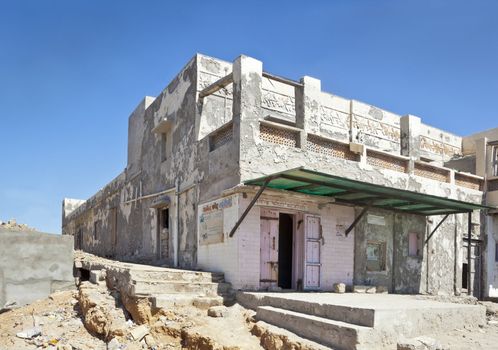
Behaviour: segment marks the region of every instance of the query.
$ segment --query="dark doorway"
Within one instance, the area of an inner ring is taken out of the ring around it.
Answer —
[[[157,241],[156,250],[157,260],[163,260],[168,258],[168,253],[169,245],[168,247],[169,237],[169,209],[170,208],[167,207],[158,209],[158,222],[157,235],[156,239]]]
[[[468,269],[468,265],[467,263],[463,263],[462,268],[462,284],[461,288],[466,290],[468,287],[467,277],[468,275],[467,273]]]
[[[279,235],[278,266],[278,286],[284,289],[292,289],[292,280],[293,234],[293,216],[285,213],[279,213]]]

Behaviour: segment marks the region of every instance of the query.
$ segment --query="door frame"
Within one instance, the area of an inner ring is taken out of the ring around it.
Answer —
[[[321,290],[322,280],[322,270],[323,272],[322,263],[322,246],[323,240],[322,223],[322,219],[321,215],[308,213],[304,213],[303,218],[304,223],[303,234],[303,290]],[[309,240],[318,242],[319,246],[319,262],[313,265],[319,266],[318,286],[314,287],[308,287],[306,282],[307,280],[307,267],[308,263],[307,250],[307,243],[308,239],[307,232],[308,234],[307,226],[308,228],[307,219],[307,218],[311,217],[315,217],[319,219],[319,235],[318,239]]]
[[[272,210],[277,212],[277,217],[276,219],[279,223],[278,228],[280,224],[279,217],[280,214],[287,214],[292,216],[292,235],[293,239],[292,250],[292,274],[291,289],[297,289],[297,282],[299,278],[297,266],[301,263],[298,259],[297,252],[297,246],[300,242],[298,235],[297,224],[298,226],[298,215],[300,214],[305,215],[305,213],[300,211],[285,208],[281,208],[268,206],[260,206],[260,214],[259,216],[261,221],[261,210]],[[259,277],[260,282],[259,285],[260,288],[264,288],[261,281],[261,267],[260,265]],[[278,285],[278,273],[277,271],[277,287]],[[261,253],[261,240],[259,252]],[[259,232],[260,238],[261,236],[261,232]],[[260,263],[261,265],[261,257],[260,259]]]

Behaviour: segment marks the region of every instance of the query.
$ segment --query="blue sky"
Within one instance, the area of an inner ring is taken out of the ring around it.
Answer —
[[[463,135],[498,126],[498,1],[358,1],[104,1],[82,0],[48,1],[0,0],[0,221],[13,218],[47,232],[60,232],[62,197],[88,198],[123,170],[126,165],[127,118],[143,96],[158,94],[193,55],[199,52],[231,61],[242,53],[264,61],[264,70],[294,79],[309,75],[322,79],[322,90],[376,105],[402,115],[410,113],[422,117],[426,123]]]

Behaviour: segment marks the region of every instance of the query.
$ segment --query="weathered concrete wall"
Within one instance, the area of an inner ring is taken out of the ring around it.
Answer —
[[[54,291],[74,287],[73,268],[73,238],[69,236],[50,234],[30,231],[26,232],[16,232],[0,229],[0,309],[8,302],[15,302],[19,305],[28,304],[36,300],[44,298]]]
[[[63,233],[77,236],[81,232],[83,249],[92,253],[121,259],[154,263],[165,263],[190,268],[196,266],[197,247],[196,224],[196,205],[199,200],[205,200],[240,182],[238,171],[238,155],[231,141],[216,149],[211,148],[210,133],[231,120],[231,99],[221,93],[210,96],[201,102],[197,100],[197,93],[210,83],[231,71],[231,64],[197,54],[161,93],[157,98],[147,97],[139,104],[129,119],[128,165],[124,172],[103,189],[73,212],[67,211],[63,221]],[[157,210],[153,207],[158,197],[167,197],[169,209],[169,245],[167,258],[157,256]],[[165,133],[167,141],[167,155],[163,154],[161,133]],[[111,234],[116,229],[116,238]]]
[[[238,285],[253,288],[260,274],[245,271],[241,251],[259,251],[259,218],[253,212],[246,218],[249,234],[227,240],[219,247],[199,247],[197,233],[198,205],[219,197],[222,192],[247,180],[302,166],[309,169],[385,186],[477,203],[481,203],[483,192],[456,181],[454,172],[449,169],[436,169],[434,176],[413,170],[418,166],[413,160],[429,161],[463,170],[463,161],[448,161],[461,153],[461,138],[422,123],[420,118],[410,115],[402,117],[371,105],[322,92],[320,80],[304,76],[299,83],[275,78],[263,72],[263,62],[242,55],[232,63],[197,54],[156,98],[146,97],[129,117],[128,164],[123,173],[86,202],[64,202],[63,233],[77,236],[81,231],[82,248],[92,253],[128,260],[224,270],[228,278]],[[455,289],[459,261],[445,259],[449,251],[459,253],[462,239],[454,238],[459,226],[449,221],[439,229],[449,237],[430,243],[420,259],[407,256],[407,238],[412,230],[424,236],[434,223],[427,223],[425,218],[385,213],[386,226],[380,227],[360,221],[355,241],[357,266],[354,280],[385,285],[392,290],[402,292]],[[385,273],[368,274],[364,271],[365,245],[371,237],[385,240],[388,256]],[[169,240],[167,256],[158,256],[158,222],[157,201],[162,198],[169,209]],[[200,91],[231,72],[234,82],[203,99],[199,98]],[[321,216],[326,220],[335,217],[320,209]],[[442,277],[432,273],[435,268],[444,272]],[[337,279],[333,271],[327,283]],[[165,157],[163,139],[167,140]],[[245,197],[240,206],[248,204]],[[476,169],[481,162],[476,157]]]

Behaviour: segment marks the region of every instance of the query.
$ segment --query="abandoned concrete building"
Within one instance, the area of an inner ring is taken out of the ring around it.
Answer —
[[[332,290],[334,283],[380,286],[392,293],[414,293],[473,294],[478,297],[498,297],[498,219],[495,207],[498,203],[498,128],[464,138],[425,124],[420,118],[412,115],[400,116],[370,105],[323,92],[320,80],[305,76],[298,82],[264,72],[262,61],[240,55],[233,63],[197,54],[157,97],[145,97],[129,117],[128,162],[124,171],[88,200],[63,199],[63,234],[75,236],[75,248],[106,257],[129,261],[222,272],[235,289],[256,290],[277,289]]]

